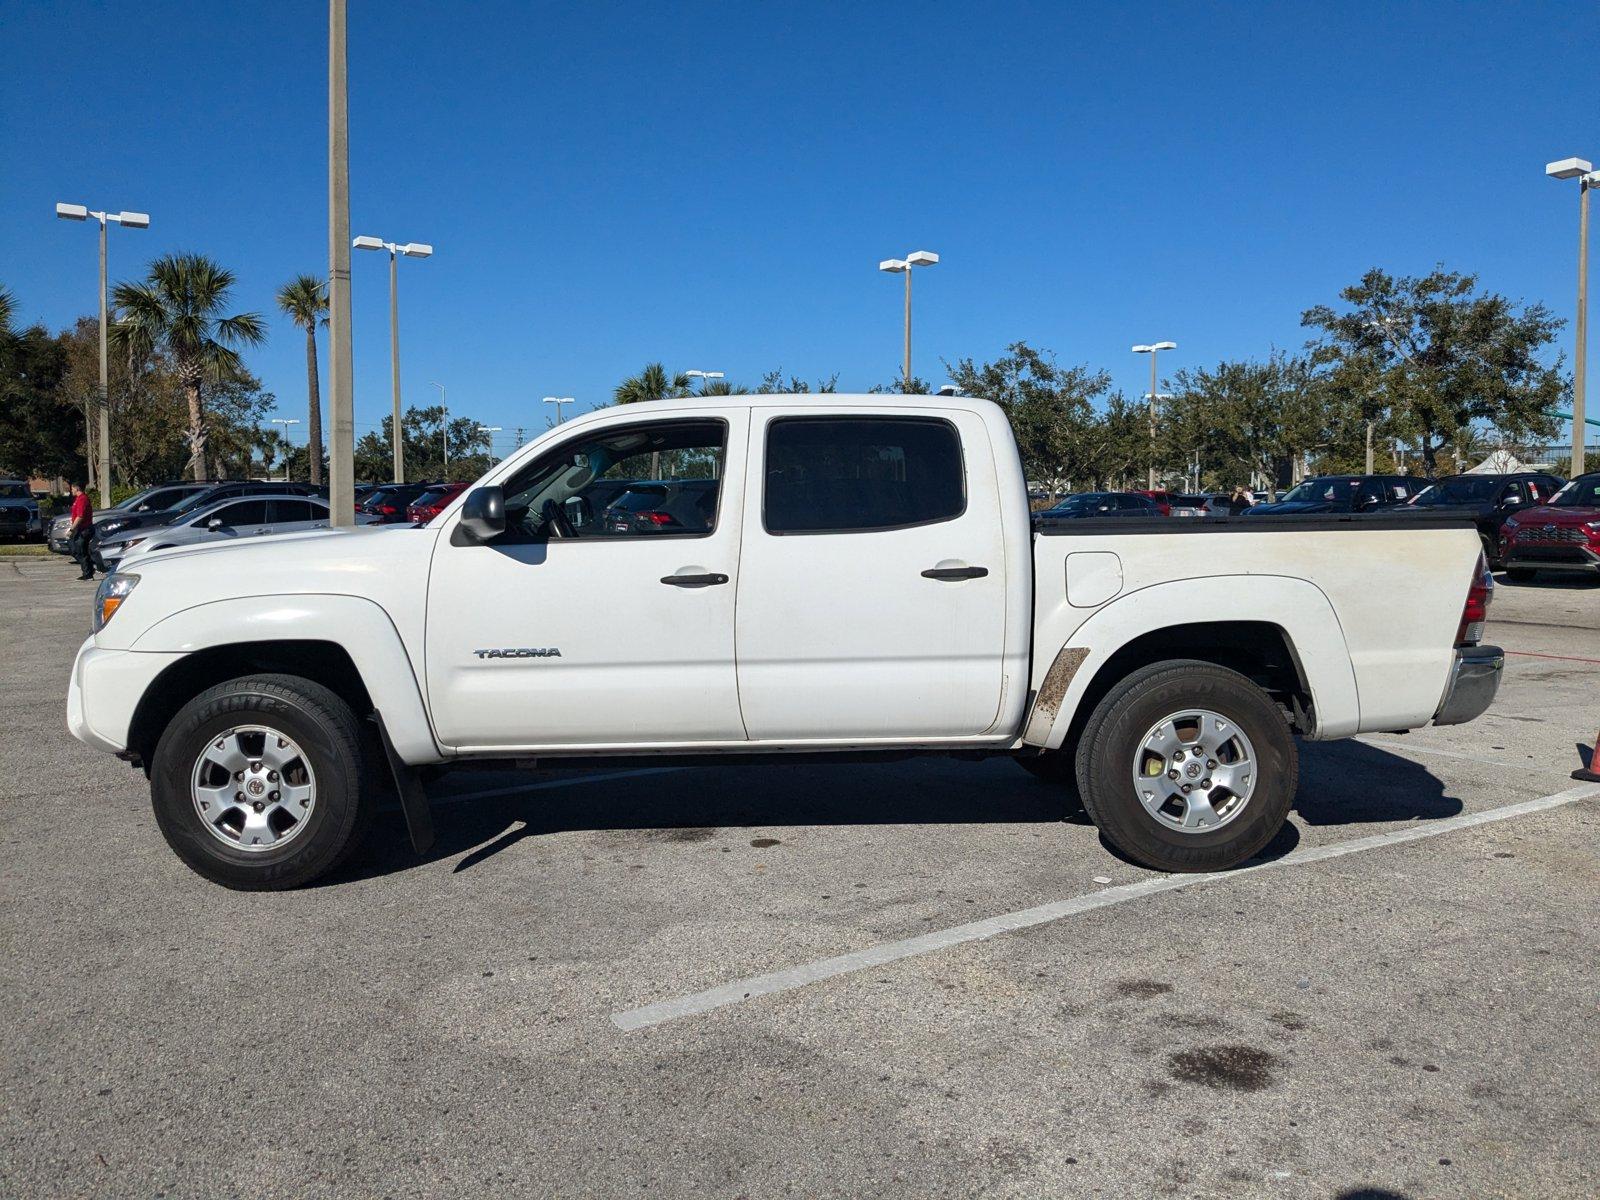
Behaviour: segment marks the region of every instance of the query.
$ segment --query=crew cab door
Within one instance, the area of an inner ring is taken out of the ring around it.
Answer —
[[[844,404],[836,412],[813,405],[753,409],[737,619],[739,690],[746,726],[752,740],[944,739],[978,735],[994,725],[1001,700],[1006,612],[1006,568],[999,497],[991,445],[980,417],[957,410],[895,406],[891,411]]]
[[[748,411],[722,406],[641,416],[627,407],[598,420],[584,420],[504,481],[508,532],[485,545],[455,537],[455,514],[440,528],[429,579],[425,655],[430,704],[438,737],[447,746],[464,748],[637,747],[744,741],[734,662],[734,600],[739,572],[740,492],[724,482],[743,478]],[[672,500],[665,508],[613,508],[632,482]]]

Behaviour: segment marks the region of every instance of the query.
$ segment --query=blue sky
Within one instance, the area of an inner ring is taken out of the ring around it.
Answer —
[[[1300,345],[1299,313],[1375,265],[1410,273],[1440,262],[1570,318],[1575,292],[1576,186],[1545,180],[1542,164],[1574,153],[1600,159],[1600,110],[1593,71],[1600,7],[1593,4],[1307,4],[1105,7],[1077,4],[355,4],[350,7],[352,231],[435,244],[433,259],[401,262],[403,382],[408,402],[432,403],[444,382],[454,409],[494,425],[543,427],[542,395],[575,395],[583,409],[648,360],[721,371],[750,384],[771,367],[861,390],[899,372],[900,280],[875,271],[876,261],[926,247],[943,261],[916,276],[916,371],[939,384],[941,359],[993,357],[1018,338],[1108,370],[1130,395],[1147,387],[1132,342],[1175,339],[1165,370]],[[151,213],[149,231],[111,231],[112,278],[131,277],[157,252],[201,250],[238,271],[237,306],[271,316],[272,341],[248,360],[290,415],[304,415],[303,339],[272,309],[273,289],[296,271],[326,271],[325,3],[58,5],[9,0],[0,33],[0,282],[16,292],[24,318],[60,327],[95,303],[91,229],[53,220],[56,200]],[[386,261],[368,253],[354,260],[357,429],[372,427],[389,405]]]

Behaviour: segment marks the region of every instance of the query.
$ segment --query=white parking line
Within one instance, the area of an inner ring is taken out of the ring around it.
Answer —
[[[1546,810],[1600,795],[1600,785],[1587,784],[1541,798],[1291,853],[1280,858],[1224,872],[1159,877],[1111,888],[898,941],[886,943],[762,975],[750,977],[707,990],[612,1014],[610,1019],[621,1031],[630,1032],[869,968],[1073,916],[1168,891],[1245,877],[1258,872],[1308,864],[1431,837]]]
[[[561,788],[626,778],[632,778],[673,773],[691,769],[686,767],[662,767],[610,772],[593,775],[562,778],[535,783],[516,785],[465,793],[430,797],[431,805],[450,804],[543,790]]]

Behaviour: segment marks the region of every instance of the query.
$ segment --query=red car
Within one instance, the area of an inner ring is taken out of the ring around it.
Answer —
[[[1509,578],[1518,581],[1532,580],[1539,571],[1579,572],[1600,576],[1600,471],[1574,478],[1544,505],[1519,512],[1505,520],[1501,532],[1501,558]]]
[[[458,495],[468,487],[467,483],[451,483],[437,486],[419,495],[413,503],[407,507],[407,520],[419,525],[425,525],[434,518]]]
[[[1169,517],[1174,515],[1173,508],[1178,507],[1180,516],[1207,516],[1205,509],[1194,502],[1193,498],[1184,497],[1164,489],[1133,489],[1126,493],[1146,497],[1154,503],[1161,515]]]

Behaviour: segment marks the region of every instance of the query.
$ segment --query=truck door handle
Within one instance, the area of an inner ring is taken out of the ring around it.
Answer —
[[[932,568],[921,571],[921,575],[927,578],[945,581],[955,581],[986,577],[988,573],[988,568],[980,566],[965,566],[948,568]]]
[[[697,588],[725,584],[729,582],[729,578],[726,574],[716,573],[707,573],[703,574],[676,574],[662,577],[660,583],[681,587]]]

